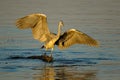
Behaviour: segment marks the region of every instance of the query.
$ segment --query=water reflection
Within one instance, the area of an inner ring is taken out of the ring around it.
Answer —
[[[55,78],[56,72],[55,74],[55,70],[53,66],[48,66],[45,64],[41,72],[37,74],[35,74],[35,80],[56,80]]]
[[[55,67],[51,65],[50,66],[46,65],[45,65],[43,69],[38,73],[34,75],[34,80],[97,80],[96,76],[96,72],[98,71],[90,70],[91,71],[87,70],[76,70],[78,69],[74,67],[64,66],[59,66]]]

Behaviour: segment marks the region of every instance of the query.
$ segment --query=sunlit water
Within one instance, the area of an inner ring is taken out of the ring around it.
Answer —
[[[48,0],[50,1],[43,0],[45,1],[39,0],[13,0],[5,1],[5,0],[0,2],[0,16],[1,14],[0,23],[0,80],[120,80],[120,45],[120,1],[118,0],[63,0]],[[16,59],[11,59],[12,56],[19,56],[24,57],[36,55],[40,55],[46,51],[40,49],[40,46],[42,46],[42,44],[32,38],[32,35],[30,29],[28,30],[18,30],[14,24],[16,19],[20,17],[22,17],[32,13],[44,13],[48,16],[48,20],[50,31],[57,32],[57,24],[59,20],[63,20],[65,25],[62,30],[63,32],[68,29],[73,28],[74,28],[86,33],[96,39],[100,42],[100,47],[96,48],[82,45],[75,45],[71,47],[68,49],[62,51],[57,49],[57,45],[55,48],[53,56],[54,56],[54,62],[52,63],[46,63],[40,60],[36,59],[26,59],[22,58]]]

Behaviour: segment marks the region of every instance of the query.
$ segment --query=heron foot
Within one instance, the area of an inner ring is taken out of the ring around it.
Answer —
[[[53,58],[50,54],[50,56],[46,55],[46,53],[42,54],[44,55],[41,55],[43,61],[48,62],[53,62]]]

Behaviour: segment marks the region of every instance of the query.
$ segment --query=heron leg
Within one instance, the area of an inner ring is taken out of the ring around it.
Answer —
[[[52,57],[53,52],[53,48],[52,47],[50,57]]]

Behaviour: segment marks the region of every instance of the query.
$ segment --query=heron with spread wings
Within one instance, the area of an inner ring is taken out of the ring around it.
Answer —
[[[16,21],[16,26],[20,29],[26,29],[31,28],[34,39],[41,41],[39,42],[44,42],[45,44],[41,47],[43,48],[47,49],[45,50],[51,49],[52,52],[54,48],[54,45],[57,45],[59,49],[64,49],[70,47],[71,45],[78,44],[83,44],[91,46],[97,46],[99,45],[97,41],[98,40],[96,40],[84,33],[78,30],[74,29],[70,29],[65,32],[62,35],[61,32],[61,27],[65,25],[64,24],[63,21],[60,21],[58,25],[58,32],[59,33],[55,34],[49,31],[48,26],[47,20],[47,16],[45,14],[41,14],[37,13],[35,14],[31,14],[27,16],[21,18]],[[52,57],[52,54],[51,55]]]

